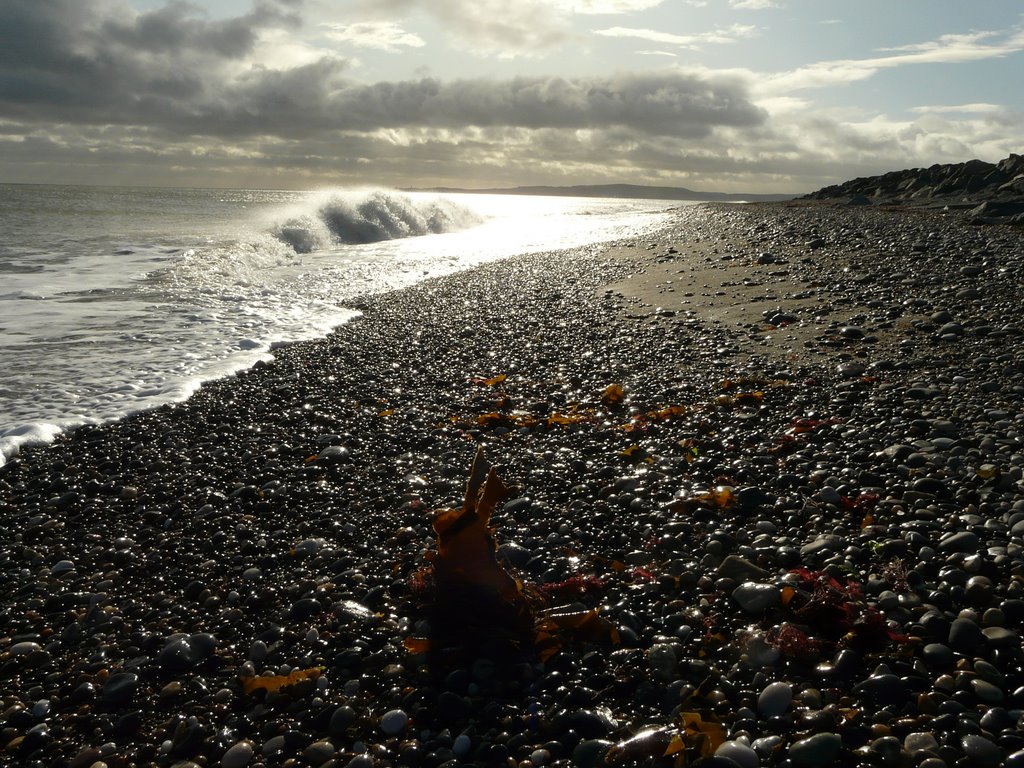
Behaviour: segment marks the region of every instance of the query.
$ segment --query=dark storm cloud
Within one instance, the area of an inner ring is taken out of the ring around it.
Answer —
[[[431,79],[361,84],[345,77],[347,63],[332,57],[285,71],[239,64],[252,50],[262,28],[297,23],[280,5],[261,2],[246,16],[214,22],[196,14],[192,6],[176,2],[148,14],[117,16],[114,4],[86,4],[76,0],[17,0],[0,5],[0,27],[14,44],[0,47],[0,116],[29,123],[145,126],[183,136],[306,138],[332,132],[424,127],[459,129],[467,126],[584,129],[624,126],[642,133],[683,137],[704,136],[716,126],[751,126],[765,119],[739,84],[670,72],[571,79],[548,77],[443,82]]]
[[[213,22],[197,15],[193,7],[177,1],[151,13],[135,14],[111,2],[84,3],[79,0],[15,0],[0,5],[0,115],[30,121],[56,121],[85,124],[124,123],[143,124],[170,114],[193,111],[214,93],[227,64],[241,59],[251,52],[261,28],[298,24],[295,14],[269,2],[258,2],[249,15]]]

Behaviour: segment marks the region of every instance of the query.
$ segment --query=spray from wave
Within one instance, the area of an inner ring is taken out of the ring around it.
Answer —
[[[330,191],[305,203],[301,209],[291,211],[284,220],[271,227],[272,234],[299,253],[309,253],[342,245],[363,244],[423,235],[458,231],[482,223],[482,217],[473,211],[448,199],[435,197],[412,197],[385,190]]]

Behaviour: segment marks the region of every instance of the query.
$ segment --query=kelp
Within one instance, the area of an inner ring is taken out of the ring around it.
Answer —
[[[603,391],[600,398],[603,405],[610,407],[621,404],[625,398],[625,392],[622,386],[616,383],[608,385]]]
[[[545,597],[549,599],[553,598],[562,599],[570,597],[578,597],[588,593],[605,589],[607,582],[592,574],[578,573],[562,581],[542,584],[538,587],[538,591]]]
[[[837,578],[825,572],[800,568],[789,571],[795,578],[795,582],[782,588],[781,603],[784,614],[793,620],[774,627],[766,634],[766,640],[790,659],[811,659],[831,646],[857,647],[863,649],[879,649],[891,642],[906,643],[911,639],[890,629],[883,614],[875,607],[865,602],[863,590],[859,584],[853,580]]]
[[[726,739],[726,730],[717,717],[710,713],[700,712],[680,712],[678,726],[649,728],[611,746],[603,759],[606,766],[649,765],[662,765],[684,768],[702,759],[711,757]]]
[[[616,645],[620,642],[618,629],[597,610],[569,611],[547,608],[548,600],[576,597],[604,589],[607,582],[593,574],[580,573],[563,581],[537,586],[527,585],[499,562],[491,518],[496,506],[510,491],[484,457],[482,449],[478,451],[471,468],[461,509],[443,509],[434,513],[433,522],[437,548],[424,554],[428,565],[409,578],[410,591],[421,601],[429,617],[430,634],[426,637],[414,636],[405,639],[405,648],[413,654],[434,654],[436,658],[460,658],[484,652],[510,655],[533,654],[543,660],[558,652],[568,642]]]
[[[314,680],[319,677],[322,672],[322,667],[315,667],[311,668],[295,670],[286,675],[268,676],[239,676],[245,694],[252,696],[258,691],[264,691],[268,693],[277,693],[294,686],[306,680]]]
[[[437,539],[436,549],[427,553],[433,589],[430,650],[457,647],[473,648],[496,640],[517,648],[529,644],[534,637],[534,613],[530,598],[520,580],[508,572],[497,560],[496,545],[490,520],[496,506],[510,491],[487,461],[481,448],[477,453],[471,468],[462,509],[443,509],[436,512],[432,522]]]
[[[687,495],[677,499],[669,505],[669,509],[674,512],[688,512],[698,508],[725,510],[731,507],[736,502],[736,496],[733,486],[718,485],[710,489],[693,491]]]

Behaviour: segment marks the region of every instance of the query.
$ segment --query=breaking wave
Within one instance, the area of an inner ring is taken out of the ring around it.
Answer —
[[[384,190],[326,192],[303,204],[302,208],[290,211],[284,220],[271,226],[271,233],[299,253],[309,253],[342,245],[363,244],[422,235],[458,231],[483,223],[480,214],[442,197],[410,196]]]

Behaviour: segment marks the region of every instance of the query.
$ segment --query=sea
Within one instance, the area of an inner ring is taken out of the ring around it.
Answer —
[[[680,203],[662,201],[502,195],[410,193],[372,187],[299,191],[190,189],[0,184],[0,466],[27,444],[45,442],[78,425],[108,422],[138,411],[187,398],[203,381],[224,377],[272,357],[275,346],[323,336],[358,315],[352,300],[519,254],[548,252],[640,236],[661,226]]]

